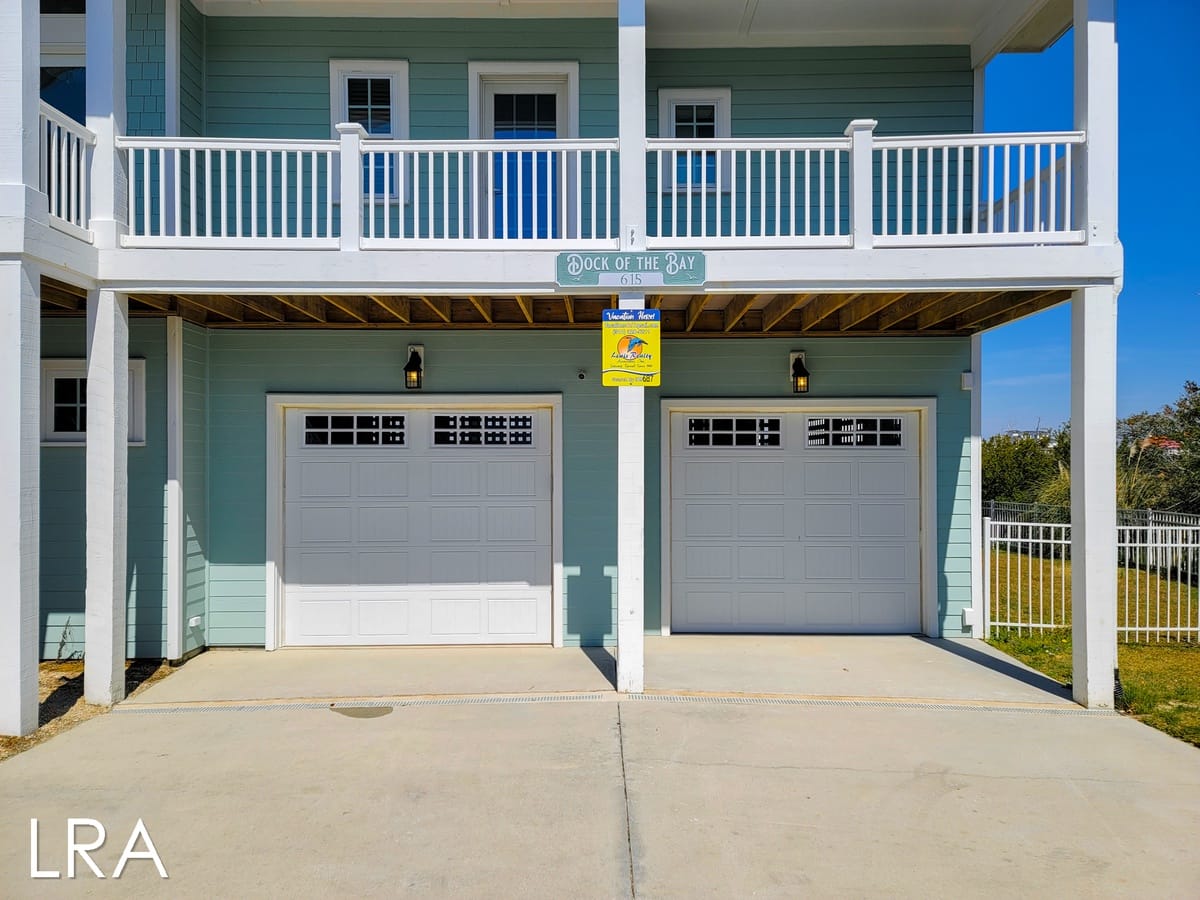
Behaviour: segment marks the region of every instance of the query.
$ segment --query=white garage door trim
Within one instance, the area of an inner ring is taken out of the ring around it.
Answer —
[[[268,394],[266,398],[267,416],[266,429],[266,608],[265,649],[274,650],[283,646],[284,471],[285,449],[285,415],[289,409],[360,409],[366,407],[385,411],[420,408],[487,410],[546,408],[550,409],[552,486],[551,503],[552,529],[551,631],[553,647],[563,646],[563,510],[562,397],[558,394],[507,395],[473,394],[436,395],[320,394]]]
[[[779,398],[754,399],[688,398],[664,398],[661,402],[660,428],[661,478],[661,629],[663,636],[671,633],[672,552],[671,513],[672,504],[671,465],[671,415],[678,413],[709,415],[759,413],[836,413],[845,411],[889,413],[896,412],[916,412],[919,418],[920,520],[921,623],[924,635],[938,638],[941,633],[938,596],[937,561],[936,446],[936,398]]]

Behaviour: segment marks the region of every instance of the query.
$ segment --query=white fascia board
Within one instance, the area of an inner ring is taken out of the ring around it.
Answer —
[[[1019,2],[996,3],[993,14],[970,40],[971,49],[972,67],[978,67],[985,65],[1001,52],[1013,39],[1051,0],[1019,0]]]
[[[254,17],[327,17],[331,16],[367,18],[616,18],[616,0],[513,0],[502,4],[492,0],[349,0],[335,4],[327,0],[194,0],[194,4],[201,13],[211,16]]]
[[[35,261],[44,275],[85,288],[95,287],[98,267],[98,253],[94,246],[52,227],[44,221],[26,220],[23,232],[23,244],[17,252],[22,253],[26,259]]]
[[[337,251],[257,250],[124,250],[100,251],[99,279],[116,289],[133,292],[281,293],[371,292],[461,295],[473,292],[562,294],[555,280],[557,251],[444,251],[426,250],[343,253]],[[1106,246],[758,250],[711,250],[706,253],[709,293],[813,291],[1040,289],[1069,288],[1116,283],[1123,269],[1120,245]],[[598,288],[576,293],[612,293]]]

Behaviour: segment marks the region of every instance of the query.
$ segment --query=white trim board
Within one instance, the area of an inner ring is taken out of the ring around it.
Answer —
[[[671,418],[673,413],[726,413],[737,414],[751,411],[768,413],[871,412],[915,412],[919,414],[920,426],[919,466],[921,475],[920,501],[921,621],[924,635],[931,637],[941,637],[939,609],[939,580],[937,576],[937,486],[936,399],[928,397],[908,398],[773,398],[662,398],[660,410],[660,589],[661,634],[669,636],[671,619]]]
[[[304,408],[336,409],[341,408],[403,409],[435,407],[441,409],[511,409],[550,408],[552,430],[552,495],[551,499],[552,533],[551,629],[552,647],[563,647],[564,614],[563,527],[563,419],[561,394],[419,394],[266,394],[266,486],[265,649],[274,650],[283,646],[283,601],[282,565],[284,541],[283,526],[285,416],[287,409]]]

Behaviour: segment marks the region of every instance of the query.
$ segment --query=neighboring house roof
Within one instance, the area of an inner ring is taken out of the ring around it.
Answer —
[[[1170,455],[1175,455],[1180,453],[1182,449],[1182,444],[1175,440],[1160,436],[1148,436],[1141,441],[1139,445],[1141,449],[1158,449]]]

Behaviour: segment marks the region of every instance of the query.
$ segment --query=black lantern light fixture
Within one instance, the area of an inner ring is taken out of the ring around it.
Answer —
[[[408,359],[404,367],[404,383],[406,389],[415,390],[422,388],[423,380],[423,368],[425,352],[423,345],[408,345]]]
[[[810,374],[805,364],[805,353],[801,351],[792,351],[789,356],[790,368],[790,377],[793,393],[800,394],[806,394],[809,390],[809,382]]]

